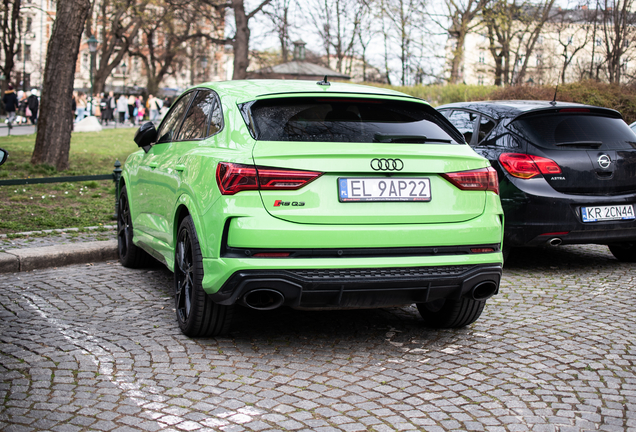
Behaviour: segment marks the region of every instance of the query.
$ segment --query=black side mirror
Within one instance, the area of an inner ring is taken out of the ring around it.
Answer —
[[[139,128],[135,135],[134,140],[138,146],[143,148],[147,152],[148,152],[150,145],[157,140],[157,131],[154,124],[151,122],[146,122]]]
[[[0,165],[4,164],[5,162],[8,158],[9,153],[5,150],[0,148]]]

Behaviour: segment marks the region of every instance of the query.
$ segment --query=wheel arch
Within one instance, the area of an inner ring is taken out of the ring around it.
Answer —
[[[200,234],[204,232],[202,222],[196,209],[196,206],[191,197],[187,194],[182,194],[177,201],[173,221],[173,240],[172,238],[173,250],[176,246],[179,227],[182,221],[188,216],[192,218],[201,250],[204,251],[204,257],[208,245],[205,237]]]

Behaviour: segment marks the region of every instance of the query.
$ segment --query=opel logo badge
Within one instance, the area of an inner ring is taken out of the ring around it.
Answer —
[[[373,158],[370,163],[371,168],[375,171],[400,171],[405,167],[401,159],[395,159],[387,158],[389,159],[381,158]]]
[[[604,169],[606,169],[610,166],[611,162],[611,160],[609,156],[605,154],[604,154],[600,156],[599,155],[598,162],[600,167]]]

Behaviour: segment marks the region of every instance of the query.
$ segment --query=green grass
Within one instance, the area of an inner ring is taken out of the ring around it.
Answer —
[[[59,183],[15,186],[0,186],[0,234],[7,234],[19,232],[60,228],[97,226],[114,223],[115,188],[113,181],[91,181],[87,182]],[[0,169],[0,180],[24,178],[106,174],[112,173],[115,161],[119,160],[123,164],[128,155],[138,148],[132,140],[136,129],[112,129],[94,133],[74,133],[71,142],[69,171],[58,172],[51,166],[31,166],[30,161],[35,141],[35,135],[23,136],[13,136],[0,138],[0,146],[9,152],[9,159]]]

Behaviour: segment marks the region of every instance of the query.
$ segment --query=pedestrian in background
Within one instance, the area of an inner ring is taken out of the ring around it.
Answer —
[[[136,124],[140,124],[142,122],[145,115],[145,108],[144,101],[142,96],[137,97],[136,108]]]
[[[149,110],[149,119],[152,123],[153,122],[157,121],[159,117],[159,113],[160,107],[159,100],[156,98],[151,94],[148,96],[147,106]]]
[[[80,121],[84,118],[87,105],[86,94],[82,92],[79,92],[78,95],[76,105],[77,112],[77,116],[75,122],[79,122]]]
[[[94,95],[93,96],[93,115],[98,118],[101,118],[101,96],[100,94],[96,94]]]
[[[27,97],[25,91],[19,91],[17,96],[19,101],[18,106],[16,121],[21,124],[26,124],[27,120]]]
[[[124,125],[126,114],[128,110],[128,105],[126,96],[122,94],[117,100],[117,109],[119,117],[119,123]]]
[[[128,96],[128,102],[127,100],[128,106],[128,117],[131,124],[133,124],[135,120],[136,115],[135,111],[136,103],[136,98],[132,94]]]
[[[36,89],[31,89],[31,95],[27,99],[27,107],[30,112],[30,119],[32,124],[35,125],[37,124],[39,105],[39,100]]]
[[[7,122],[10,129],[12,124],[16,117],[16,111],[18,107],[18,101],[17,96],[11,84],[9,84],[5,93],[3,97],[3,101],[5,105],[5,110],[7,113]]]

